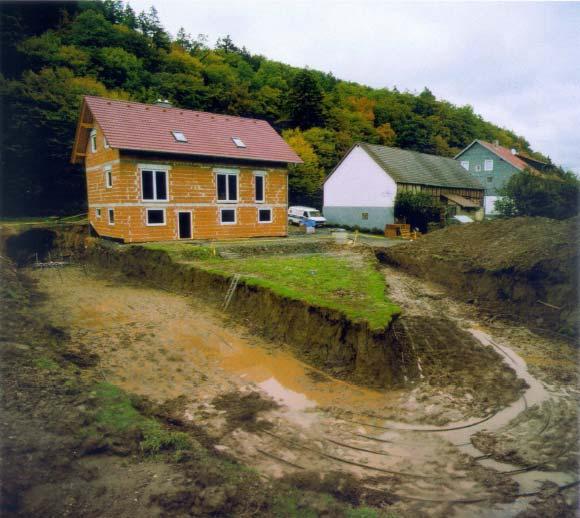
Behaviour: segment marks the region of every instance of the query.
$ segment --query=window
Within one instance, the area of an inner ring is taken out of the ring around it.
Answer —
[[[168,201],[168,172],[164,170],[141,169],[142,185],[142,199],[148,201]]]
[[[259,209],[258,212],[258,221],[261,223],[271,223],[272,221],[272,210],[270,209]]]
[[[255,178],[255,201],[258,203],[263,203],[265,200],[265,176],[262,174],[256,174],[254,178]]]
[[[487,178],[487,182],[490,183],[494,182],[493,181],[493,177],[492,176],[488,176]]]
[[[109,149],[110,147],[110,146],[106,138],[106,137],[103,136],[103,145],[105,149]]]
[[[183,132],[179,131],[172,131],[171,133],[177,142],[187,143],[188,142],[186,137]]]
[[[237,147],[240,148],[246,148],[246,146],[242,139],[241,139],[237,137],[232,137],[232,140]]]
[[[490,159],[486,159],[484,162],[484,170],[487,171],[493,171],[493,160]]]
[[[90,141],[91,151],[92,153],[96,152],[97,148],[97,138],[96,131],[94,128],[90,133]]]
[[[469,161],[461,161],[461,165],[464,169],[469,170]]]
[[[147,226],[156,226],[165,225],[165,209],[147,209]]]
[[[113,182],[111,166],[106,166],[104,170],[105,172],[105,179],[106,187],[108,188],[112,188],[113,184]]]
[[[362,215],[362,220],[368,220],[369,215],[368,212],[363,212]]]
[[[236,222],[236,210],[234,209],[226,209],[222,208],[221,210],[220,208],[220,223],[223,224],[235,224]]]
[[[108,211],[108,219],[109,225],[114,225],[115,223],[115,214],[114,209],[109,208]]]
[[[101,208],[96,208],[95,213],[96,211],[96,216],[99,220],[101,217]]]
[[[223,202],[238,202],[238,177],[237,172],[228,172],[224,171],[217,173],[216,184],[217,182],[217,200]]]
[[[476,164],[475,169],[476,172],[480,172],[481,170],[481,165],[477,165]]]

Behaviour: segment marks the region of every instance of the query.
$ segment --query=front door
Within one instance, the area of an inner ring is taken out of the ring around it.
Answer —
[[[192,239],[192,216],[190,211],[184,211],[178,213],[178,230],[180,239]]]

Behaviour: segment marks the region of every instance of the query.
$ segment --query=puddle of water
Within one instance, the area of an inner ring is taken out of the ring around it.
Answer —
[[[206,373],[209,378],[215,368],[238,377],[240,385],[254,384],[294,412],[304,412],[315,407],[337,407],[347,410],[365,408],[379,412],[389,403],[397,400],[401,391],[383,392],[360,387],[335,379],[299,361],[290,353],[271,349],[271,345],[252,337],[243,337],[237,328],[224,328],[223,322],[204,307],[176,295],[142,288],[111,284],[89,277],[82,277],[71,271],[58,286],[60,317],[70,325],[91,332],[97,351],[102,347],[107,369],[119,377],[118,383],[128,390],[145,394],[158,400],[190,393],[192,385],[192,372]],[[111,342],[115,342],[116,349],[111,351]]]

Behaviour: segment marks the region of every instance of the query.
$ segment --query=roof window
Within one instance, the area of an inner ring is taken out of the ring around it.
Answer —
[[[184,142],[184,143],[188,142],[186,137],[183,132],[177,131],[173,131],[171,132],[177,142]]]
[[[240,148],[246,148],[246,146],[242,139],[241,139],[237,137],[232,137],[232,140],[237,147]]]

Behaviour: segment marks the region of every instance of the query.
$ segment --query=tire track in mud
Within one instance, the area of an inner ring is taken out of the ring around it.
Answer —
[[[298,424],[282,413],[272,432],[262,431],[256,437],[267,435],[268,441],[254,440],[257,444],[249,448],[233,436],[229,439],[235,456],[267,473],[269,467],[252,456],[252,452],[269,462],[274,462],[290,470],[330,472],[337,464],[364,481],[372,478],[371,473],[380,473],[392,477],[380,489],[402,500],[453,505],[485,503],[489,505],[506,499],[506,493],[501,491],[502,482],[514,475],[546,465],[548,461],[502,473],[485,466],[481,468],[493,482],[486,486],[477,472],[467,465],[461,466],[462,453],[445,434],[475,428],[492,421],[503,409],[473,423],[440,427],[419,427],[400,423],[392,428],[388,426],[389,420],[379,415],[357,414],[369,419],[381,420],[382,425],[336,417],[328,410],[303,408],[293,412],[303,413],[308,418],[298,420]],[[225,340],[220,332],[198,338],[208,342],[224,343],[230,351],[237,344],[233,341]],[[107,341],[107,333],[123,331],[123,323],[114,322],[110,330],[99,330],[99,340]],[[538,436],[550,429],[550,414],[538,430]],[[383,434],[376,437],[365,432],[367,428],[392,433],[393,437]],[[512,491],[508,496],[513,499],[539,494],[528,490],[524,495]],[[394,451],[378,451],[372,447],[378,442],[387,445]],[[273,396],[259,384],[250,384],[244,381],[244,385]],[[206,385],[201,384],[189,397],[203,392]],[[365,440],[354,444],[345,434]],[[340,391],[348,390],[348,383],[340,383]],[[374,455],[373,462],[369,463],[364,454]],[[213,426],[211,419],[203,418],[207,426]],[[289,435],[292,439],[280,435],[280,430]],[[324,442],[328,447],[327,452],[321,449]],[[519,407],[524,406],[520,400],[516,409],[520,413]],[[446,499],[436,498],[446,494],[450,497]],[[146,295],[147,291],[141,290],[139,296]],[[417,440],[422,433],[426,439]],[[399,468],[406,461],[406,469]],[[151,306],[164,302],[157,300]],[[476,462],[487,460],[482,456]],[[294,387],[298,394],[302,388]],[[320,448],[313,445],[320,441]],[[164,312],[161,318],[169,318]],[[409,492],[415,493],[415,498]]]

